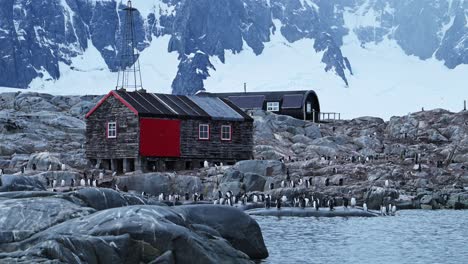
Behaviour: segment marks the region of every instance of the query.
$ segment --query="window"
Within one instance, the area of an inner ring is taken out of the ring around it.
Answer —
[[[116,122],[108,122],[107,127],[107,138],[116,138],[117,134],[117,129]]]
[[[310,102],[307,102],[307,110],[306,108],[307,112],[308,113],[312,113],[312,109],[311,104]]]
[[[231,139],[231,126],[229,125],[225,125],[221,126],[221,140],[226,141],[230,141]]]
[[[279,111],[279,102],[267,102],[267,111],[277,111],[275,112]]]
[[[207,124],[200,124],[199,127],[199,139],[202,140],[209,140],[209,125]]]

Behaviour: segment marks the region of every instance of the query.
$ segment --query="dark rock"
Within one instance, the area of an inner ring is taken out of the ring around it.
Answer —
[[[43,184],[44,178],[40,176],[28,176],[8,175],[1,175],[1,181],[2,185],[0,187],[0,192],[24,191],[45,191],[46,189]]]
[[[252,259],[263,259],[268,257],[268,252],[264,243],[260,228],[256,222],[256,221],[238,209],[226,206],[200,205],[190,205],[186,206],[177,206],[174,210],[182,215],[187,220],[189,224],[199,224],[206,225],[213,228],[218,232],[233,245],[233,247],[245,253]]]

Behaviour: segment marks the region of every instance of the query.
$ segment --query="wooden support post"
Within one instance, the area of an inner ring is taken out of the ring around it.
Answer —
[[[464,100],[464,111],[466,111],[467,110],[466,105],[466,100]]]
[[[341,119],[340,115],[342,114],[338,113],[338,120],[342,120]]]
[[[312,115],[313,113],[312,118],[314,124],[315,122],[315,109],[313,109],[313,111]]]

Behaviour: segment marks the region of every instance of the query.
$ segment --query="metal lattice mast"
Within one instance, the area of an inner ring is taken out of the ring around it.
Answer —
[[[116,89],[132,89],[132,88],[136,91],[138,89],[143,89],[140,66],[139,59],[139,53],[136,44],[135,36],[134,13],[137,9],[132,7],[132,2],[128,0],[127,7],[122,10],[126,11],[124,25],[122,33],[122,43],[120,61],[120,66],[118,74],[117,83]]]

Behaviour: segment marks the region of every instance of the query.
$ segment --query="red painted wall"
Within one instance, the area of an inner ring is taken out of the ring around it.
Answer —
[[[180,120],[166,120],[162,119],[140,118],[140,155],[144,156],[167,157],[181,157],[180,144]]]

